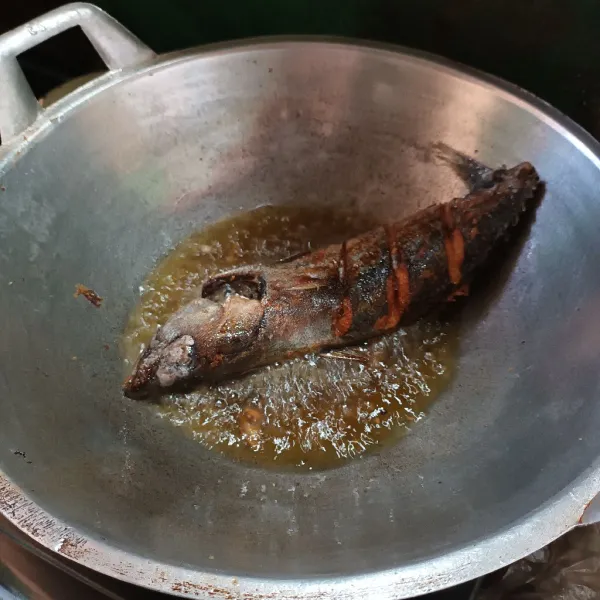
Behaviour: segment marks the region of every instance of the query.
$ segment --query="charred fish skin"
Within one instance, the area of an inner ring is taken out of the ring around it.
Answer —
[[[471,281],[496,245],[520,219],[522,215],[534,202],[540,179],[534,167],[529,163],[523,163],[511,169],[495,171],[487,187],[447,203],[429,207],[403,224],[391,227],[393,233],[388,237],[396,242],[391,251],[400,266],[395,284],[405,293],[400,292],[396,306],[400,306],[401,316],[400,324],[407,325],[429,312],[445,300],[462,291]],[[408,294],[410,299],[407,305],[405,298]],[[393,314],[388,303],[388,314]]]
[[[216,381],[304,353],[354,344],[414,322],[461,291],[470,281],[496,244],[518,220],[531,204],[540,179],[532,164],[525,162],[512,168],[496,170],[487,184],[464,197],[428,207],[397,223],[378,227],[359,236],[275,265],[243,267],[224,272],[207,280],[198,291],[198,297],[174,314],[157,332],[122,388],[127,397],[141,397],[172,390],[173,386],[199,380]]]

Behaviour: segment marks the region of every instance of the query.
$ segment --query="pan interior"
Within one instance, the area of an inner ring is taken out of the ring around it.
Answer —
[[[495,535],[569,488],[600,455],[597,359],[600,333],[595,315],[600,293],[598,238],[600,174],[596,160],[551,120],[494,87],[416,58],[379,51],[331,45],[278,44],[188,58],[127,79],[94,97],[48,129],[3,175],[0,196],[0,465],[5,473],[44,509],[88,535],[154,561],[235,575],[285,577],[343,576],[417,563]],[[424,419],[397,446],[323,473],[278,473],[237,464],[203,448],[142,404],[124,400],[119,391],[123,370],[118,343],[142,281],[159,259],[191,232],[227,216],[265,204],[314,205],[353,208],[386,220],[464,193],[463,182],[432,150],[440,141],[491,166],[531,160],[546,181],[547,193],[523,242],[512,248],[501,268],[489,274],[488,291],[461,313],[457,375]],[[76,283],[88,285],[105,299],[100,309],[73,296]]]

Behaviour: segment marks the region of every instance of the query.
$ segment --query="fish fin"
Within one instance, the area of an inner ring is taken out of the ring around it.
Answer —
[[[311,254],[312,250],[308,248],[308,250],[299,251],[277,261],[277,263],[282,264],[288,263],[293,261],[306,255]]]
[[[341,349],[339,350],[333,350],[321,353],[322,357],[338,360],[344,360],[363,363],[367,363],[367,358],[363,355],[349,349]]]
[[[433,145],[434,155],[438,160],[450,167],[467,186],[470,192],[474,192],[491,186],[494,182],[494,176],[495,170],[471,157],[458,151],[442,142],[439,142]]]
[[[332,267],[330,264],[320,265],[308,264],[296,266],[290,273],[289,278],[289,283],[286,287],[290,290],[317,290],[321,288],[329,288],[332,284],[332,278],[334,274]]]

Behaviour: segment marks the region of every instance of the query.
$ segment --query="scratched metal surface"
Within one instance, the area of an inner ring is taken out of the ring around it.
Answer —
[[[401,598],[452,585],[512,562],[574,526],[598,488],[600,407],[596,401],[599,383],[595,364],[600,334],[593,321],[600,291],[596,226],[600,213],[600,175],[596,144],[550,109],[515,90],[417,55],[336,44],[271,42],[172,57],[137,73],[113,74],[50,109],[46,120],[23,141],[0,150],[0,414],[1,512],[44,545],[95,569],[158,590],[184,595],[253,598]],[[331,472],[296,475],[260,471],[220,459],[156,417],[148,406],[123,400],[118,391],[123,372],[117,346],[120,333],[144,274],[185,234],[234,211],[267,202],[357,203],[391,218],[464,191],[462,183],[431,149],[439,141],[493,166],[527,159],[535,162],[549,190],[527,237],[495,279],[484,299],[471,305],[464,314],[459,375],[425,420],[394,448]],[[72,298],[75,283],[90,285],[107,300],[100,310]]]
[[[0,515],[0,600],[19,600],[23,598],[34,600],[107,600],[165,600],[171,596],[132,585],[93,571],[76,563],[65,557],[50,552],[27,536]],[[441,590],[428,595],[427,600],[473,600],[483,583],[483,577],[445,590]]]
[[[165,600],[168,596],[126,583],[91,570],[75,563],[69,559],[49,551],[26,535],[0,515],[0,600],[79,600],[83,598],[87,600]],[[466,599],[465,589],[459,600]],[[476,584],[468,587],[474,588]]]

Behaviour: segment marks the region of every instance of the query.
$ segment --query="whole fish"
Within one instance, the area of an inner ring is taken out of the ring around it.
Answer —
[[[159,328],[122,388],[126,397],[141,398],[156,392],[171,390],[193,381],[215,381],[302,354],[354,344],[411,323],[462,291],[498,241],[530,205],[539,182],[538,174],[530,163],[524,162],[510,169],[493,171],[486,183],[464,197],[426,208],[399,222],[376,228],[360,236],[272,265],[246,266],[220,273],[204,282],[193,299],[173,315]]]

